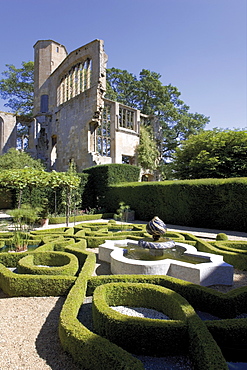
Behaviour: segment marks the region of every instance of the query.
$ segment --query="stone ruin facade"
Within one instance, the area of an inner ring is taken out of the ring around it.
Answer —
[[[0,111],[0,155],[4,154],[11,148],[16,147],[17,133],[16,122],[16,116],[10,113],[7,113]]]
[[[113,101],[104,98],[106,87],[106,68],[107,58],[102,40],[95,40],[79,48],[68,54],[64,46],[52,40],[40,40],[34,46],[34,118],[29,127],[29,151],[31,155],[42,160],[46,163],[48,170],[66,171],[72,160],[76,165],[77,171],[99,164],[120,163],[136,164],[136,148],[139,143],[140,135],[140,124],[146,117],[137,110]]]
[[[86,168],[101,164],[120,163],[137,164],[136,149],[140,141],[140,126],[148,117],[138,110],[104,98],[106,87],[106,72],[107,56],[104,50],[103,41],[97,39],[75,50],[69,54],[64,46],[52,40],[39,40],[34,46],[34,101],[33,118],[26,120],[9,113],[0,112],[0,155],[6,153],[10,147],[16,148],[17,132],[17,126],[19,122],[28,126],[28,151],[34,158],[41,159],[46,166],[48,170],[67,171],[71,162],[75,163],[78,173]],[[159,180],[158,175],[150,171],[141,172],[143,181]]]

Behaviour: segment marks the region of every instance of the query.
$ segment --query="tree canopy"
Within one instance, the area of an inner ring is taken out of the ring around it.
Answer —
[[[39,170],[43,170],[45,168],[44,167],[40,160],[35,159],[31,157],[28,153],[11,148],[8,152],[0,156],[0,171],[5,170],[18,169],[22,169],[27,167],[32,168]]]
[[[211,131],[208,130],[198,134],[190,136],[176,151],[174,155],[173,167],[175,177],[179,179],[217,178],[242,177],[247,176],[247,130],[225,130],[215,129]]]
[[[164,86],[160,80],[161,74],[144,69],[139,73],[139,79],[134,75],[125,70],[112,68],[107,70],[107,85],[106,98],[114,100],[140,110],[142,113],[153,117],[152,123],[154,132],[154,138],[157,143],[163,159],[165,161],[170,159],[173,152],[180,143],[182,141],[186,139],[192,134],[196,134],[202,130],[210,119],[202,114],[189,112],[190,107],[183,102],[180,98],[181,94],[176,87],[170,85]]]
[[[30,61],[28,62],[22,62],[22,68],[16,68],[13,64],[8,64],[5,66],[9,69],[1,73],[5,77],[0,80],[0,95],[2,99],[7,100],[6,107],[10,108],[11,112],[15,113],[19,115],[31,115],[33,107],[34,73],[34,62]]]

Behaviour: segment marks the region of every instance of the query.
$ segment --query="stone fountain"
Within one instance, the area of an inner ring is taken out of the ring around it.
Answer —
[[[99,246],[99,259],[111,264],[111,270],[112,274],[133,274],[156,275],[165,275],[185,280],[197,284],[205,286],[216,285],[232,285],[233,279],[233,266],[226,263],[221,255],[211,254],[197,251],[195,247],[188,244],[176,242],[164,237],[167,230],[166,226],[163,221],[156,216],[146,225],[146,229],[152,238],[147,238],[137,241],[129,239],[121,240],[106,240],[105,243]]]

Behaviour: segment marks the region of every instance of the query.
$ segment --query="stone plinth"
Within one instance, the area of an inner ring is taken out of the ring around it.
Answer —
[[[210,258],[210,261],[196,264],[185,262],[167,258],[162,260],[152,261],[134,260],[124,256],[124,247],[127,247],[127,243],[136,243],[128,238],[124,240],[108,240],[103,244],[99,246],[99,259],[111,264],[111,270],[112,274],[134,274],[157,275],[165,275],[181,279],[198,285],[207,286],[219,284],[222,285],[232,285],[233,281],[233,266],[223,261],[223,256],[219,255],[200,252],[194,247],[190,245],[182,243],[176,243],[176,246],[180,246],[186,248],[184,255],[187,256],[201,257],[206,259]]]

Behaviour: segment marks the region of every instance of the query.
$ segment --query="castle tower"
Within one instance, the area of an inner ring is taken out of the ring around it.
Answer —
[[[46,82],[49,77],[53,72],[62,62],[66,58],[68,54],[66,48],[62,45],[54,41],[50,40],[39,40],[34,46],[34,109],[34,114],[36,114],[42,110],[41,107],[42,102],[40,100],[41,95],[48,95],[48,86]]]

